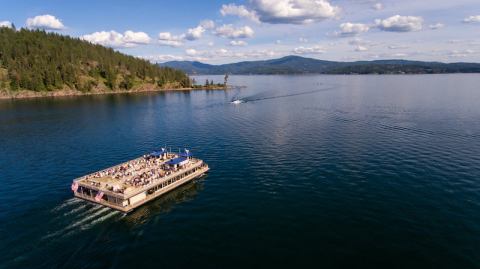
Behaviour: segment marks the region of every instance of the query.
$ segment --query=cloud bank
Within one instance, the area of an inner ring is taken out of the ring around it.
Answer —
[[[0,27],[3,27],[12,28],[12,23],[9,21],[0,21]]]
[[[384,31],[397,32],[405,32],[418,31],[423,28],[423,18],[414,16],[404,16],[396,15],[383,20],[379,19],[375,20],[375,22],[378,28]]]
[[[220,11],[223,16],[232,15],[266,23],[277,24],[305,24],[322,21],[329,18],[333,18],[339,14],[340,8],[331,4],[328,0],[251,0],[249,9],[242,5],[231,4],[223,5]]]
[[[248,26],[245,26],[236,28],[231,24],[225,24],[221,26],[216,28],[214,32],[217,36],[223,37],[231,39],[244,38],[249,38],[253,36],[254,32],[252,28]]]
[[[471,16],[467,17],[462,21],[465,23],[480,23],[480,15],[475,15],[477,16]]]
[[[31,29],[55,30],[61,30],[65,29],[65,27],[61,21],[54,16],[50,15],[46,14],[48,15],[42,15],[36,16],[32,18],[28,18],[26,21],[26,26]]]
[[[370,28],[368,25],[359,23],[354,23],[346,22],[348,23],[344,23],[340,24],[340,32],[337,32],[337,35],[346,37],[347,36],[353,36],[357,35],[361,33],[367,32]]]
[[[126,31],[122,34],[115,31],[108,31],[94,32],[94,33],[81,36],[81,39],[88,41],[92,43],[110,47],[117,48],[128,48],[150,43],[151,39],[146,33],[142,32],[135,32],[128,30],[130,31]]]

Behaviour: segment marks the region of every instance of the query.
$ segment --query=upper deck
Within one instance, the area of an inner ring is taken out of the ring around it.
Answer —
[[[169,152],[158,152],[143,156],[97,172],[73,180],[80,186],[86,187],[93,190],[100,191],[110,196],[125,199],[145,191],[155,185],[159,184],[187,171],[203,165],[203,161],[184,154],[177,154]]]

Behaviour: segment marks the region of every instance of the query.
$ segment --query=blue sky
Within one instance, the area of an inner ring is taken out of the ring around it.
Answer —
[[[1,1],[0,26],[10,26],[12,22],[17,28],[24,27],[52,31],[81,38],[91,42],[108,46],[125,53],[157,62],[172,60],[197,60],[214,64],[240,61],[276,58],[288,55],[296,55],[321,59],[343,61],[387,59],[403,59],[454,62],[480,62],[480,0],[404,0],[400,1],[384,0],[262,0],[228,1],[59,1]]]

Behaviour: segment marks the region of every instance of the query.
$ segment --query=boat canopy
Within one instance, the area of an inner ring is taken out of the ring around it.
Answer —
[[[167,150],[161,150],[159,151],[154,151],[149,154],[150,156],[155,157],[159,157],[168,152],[165,151]]]
[[[173,159],[172,159],[167,162],[166,163],[166,164],[171,165],[181,165],[185,164],[188,160],[187,158],[183,157],[178,157]]]

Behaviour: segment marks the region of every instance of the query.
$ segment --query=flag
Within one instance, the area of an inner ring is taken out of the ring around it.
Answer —
[[[75,181],[74,181],[71,186],[71,190],[74,192],[76,192],[78,188],[79,187],[77,182]]]
[[[100,202],[104,194],[101,190],[95,197],[95,201]]]

